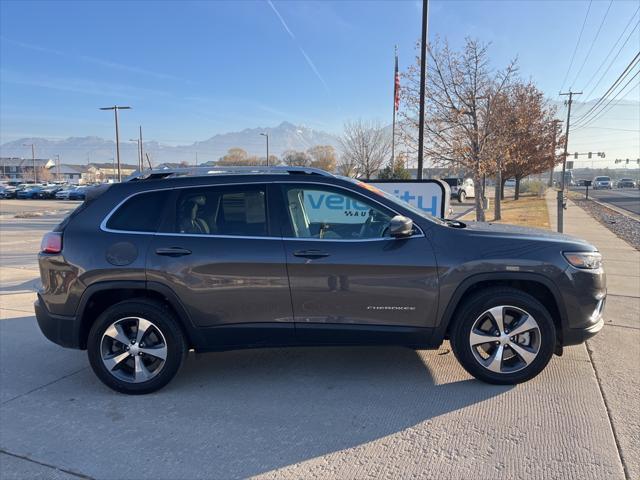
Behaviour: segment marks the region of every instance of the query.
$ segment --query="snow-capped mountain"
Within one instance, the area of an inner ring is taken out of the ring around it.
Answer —
[[[144,141],[144,151],[150,155],[154,164],[186,161],[194,164],[197,155],[199,163],[217,160],[231,148],[237,147],[245,150],[251,155],[265,156],[266,152],[266,139],[261,133],[269,134],[269,150],[271,155],[280,155],[287,150],[304,150],[317,145],[331,145],[338,149],[339,140],[336,135],[287,122],[283,122],[276,127],[250,128],[241,131],[217,134],[208,139],[188,145],[169,146],[153,141]],[[59,154],[63,163],[84,164],[91,162],[109,162],[115,156],[115,141],[90,135],[89,137],[71,137],[60,140],[52,140],[44,138],[24,138],[2,144],[0,148],[0,157],[30,157],[30,149],[23,145],[33,143],[36,147],[36,158],[54,158]],[[135,142],[120,141],[121,160],[126,163],[137,164],[137,146]]]

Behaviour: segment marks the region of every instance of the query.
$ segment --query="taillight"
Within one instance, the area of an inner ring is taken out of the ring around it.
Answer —
[[[60,253],[62,250],[62,234],[59,232],[49,232],[44,235],[41,244],[41,253]]]

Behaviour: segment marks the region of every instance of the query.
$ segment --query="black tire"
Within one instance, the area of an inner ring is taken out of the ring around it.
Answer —
[[[458,202],[461,203],[465,201],[466,197],[466,192],[463,190],[461,190],[458,196]]]
[[[535,377],[546,367],[554,352],[556,341],[556,329],[551,316],[548,311],[538,300],[522,291],[517,289],[506,287],[495,287],[480,291],[465,301],[456,312],[451,331],[450,340],[454,354],[465,370],[478,379],[491,384],[515,384],[527,381]],[[486,311],[497,306],[511,306],[524,311],[534,318],[538,326],[539,334],[539,348],[534,360],[518,371],[500,373],[489,370],[477,360],[470,342],[471,330],[477,319]]]
[[[129,394],[147,394],[158,390],[166,385],[177,373],[187,353],[187,347],[184,335],[176,318],[159,303],[145,299],[133,299],[118,303],[105,310],[93,324],[88,335],[87,346],[89,361],[94,372],[105,385],[119,392]],[[102,340],[106,330],[115,322],[127,317],[138,317],[146,319],[153,324],[153,328],[159,330],[166,343],[166,358],[163,364],[150,380],[137,383],[133,383],[114,376],[104,364],[102,358]]]

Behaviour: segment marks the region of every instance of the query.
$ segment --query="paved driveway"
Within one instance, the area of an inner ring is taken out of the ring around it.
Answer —
[[[546,370],[534,380],[516,387],[489,386],[474,380],[459,367],[446,343],[439,351],[416,351],[400,348],[344,348],[266,349],[189,356],[183,369],[168,387],[152,395],[134,397],[117,394],[103,386],[89,370],[85,352],[63,349],[47,341],[38,330],[31,309],[36,272],[32,258],[41,234],[56,218],[22,219],[3,218],[1,222],[0,257],[0,478],[86,478],[235,478],[253,476],[268,478],[579,478],[583,479],[624,478],[624,471],[592,360],[584,346],[568,348],[562,358],[554,357]]]

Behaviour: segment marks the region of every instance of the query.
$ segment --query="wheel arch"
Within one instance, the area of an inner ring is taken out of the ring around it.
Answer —
[[[441,321],[437,328],[435,333],[437,340],[441,341],[448,337],[450,330],[453,325],[456,312],[463,303],[466,297],[481,289],[498,286],[515,288],[531,295],[543,304],[549,311],[557,328],[556,329],[558,335],[556,353],[561,354],[562,336],[564,331],[567,327],[567,315],[564,303],[554,282],[548,278],[534,273],[499,272],[475,275],[466,279],[460,283],[447,303],[441,316]]]
[[[136,281],[109,281],[94,284],[88,287],[82,296],[75,314],[79,320],[79,347],[86,350],[88,334],[95,319],[108,307],[124,300],[139,298],[154,300],[168,309],[178,320],[179,325],[183,332],[190,348],[200,339],[186,310],[175,293],[168,287],[154,282]]]

